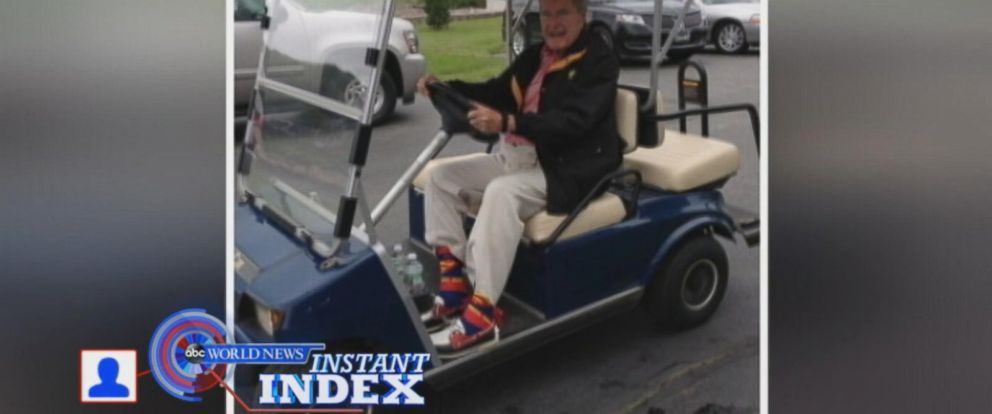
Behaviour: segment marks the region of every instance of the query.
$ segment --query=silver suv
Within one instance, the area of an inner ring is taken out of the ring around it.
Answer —
[[[270,1],[271,10],[266,10],[265,0],[236,0],[234,17],[235,23],[234,77],[235,81],[235,110],[237,114],[245,114],[255,82],[260,53],[263,46],[263,20],[268,19],[269,24],[283,23],[298,30],[282,30],[280,39],[269,39],[283,44],[275,50],[291,50],[294,43],[299,50],[317,50],[324,57],[342,53],[365,53],[364,49],[356,50],[348,46],[355,44],[370,44],[370,39],[356,39],[367,35],[368,31],[352,29],[376,24],[377,15],[373,14],[314,10],[311,2],[306,3],[293,0]],[[396,17],[393,22],[381,86],[374,102],[374,123],[381,123],[394,112],[398,98],[408,105],[414,101],[417,80],[426,73],[426,60],[419,50],[419,39],[412,23]],[[356,80],[342,84],[335,82],[340,76],[329,76],[324,72],[337,69],[328,65],[285,65],[284,81],[361,108],[367,86]],[[296,62],[300,59],[285,59]]]

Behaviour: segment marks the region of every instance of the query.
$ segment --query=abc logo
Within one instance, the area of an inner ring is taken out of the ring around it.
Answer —
[[[201,344],[193,344],[186,348],[184,354],[185,358],[191,363],[197,364],[203,361],[206,355],[206,353]]]

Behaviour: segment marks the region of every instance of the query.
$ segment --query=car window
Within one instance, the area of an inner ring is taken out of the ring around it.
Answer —
[[[265,5],[264,0],[236,0],[235,7],[235,21],[252,21],[259,20],[265,13]]]

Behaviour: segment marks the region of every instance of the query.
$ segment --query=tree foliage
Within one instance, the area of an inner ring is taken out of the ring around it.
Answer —
[[[449,10],[450,8],[450,0],[424,0],[424,10],[427,15],[426,22],[429,26],[435,29],[441,29],[447,27],[451,19]]]

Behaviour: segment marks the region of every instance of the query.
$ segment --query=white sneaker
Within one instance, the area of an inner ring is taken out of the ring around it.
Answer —
[[[464,323],[461,317],[459,317],[440,330],[431,335],[431,341],[437,349],[440,357],[444,359],[448,359],[457,358],[466,354],[486,348],[495,344],[500,340],[500,323],[495,323],[484,329],[471,335],[467,335]]]
[[[460,314],[460,310],[454,311],[450,308],[445,306],[443,299],[439,296],[435,294],[433,307],[429,310],[422,312],[420,316],[421,321],[425,326],[427,332],[432,333],[442,329],[449,325],[452,320],[457,319]]]

